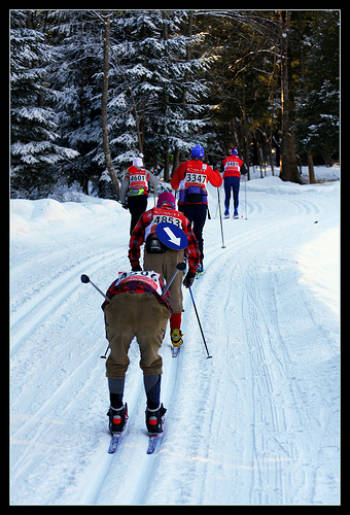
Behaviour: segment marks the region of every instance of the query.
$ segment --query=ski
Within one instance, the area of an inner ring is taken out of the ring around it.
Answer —
[[[109,455],[110,454],[114,454],[116,451],[119,445],[122,435],[121,433],[116,433],[111,436],[110,442],[108,450]]]
[[[150,434],[149,437],[147,449],[146,453],[148,454],[152,454],[158,449],[162,439],[164,433],[159,433],[161,434]]]
[[[175,358],[177,357],[180,351],[180,346],[178,347],[172,346],[172,357]]]

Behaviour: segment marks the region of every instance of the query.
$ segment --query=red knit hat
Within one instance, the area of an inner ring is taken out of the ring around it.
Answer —
[[[157,207],[161,207],[161,205],[166,204],[171,205],[171,206],[174,210],[176,207],[176,203],[174,195],[170,192],[166,191],[159,194],[157,203]]]

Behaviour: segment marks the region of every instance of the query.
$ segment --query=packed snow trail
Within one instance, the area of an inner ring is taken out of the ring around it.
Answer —
[[[167,410],[167,432],[156,454],[146,455],[147,441],[144,420],[145,398],[137,344],[132,345],[124,395],[129,407],[128,429],[115,455],[108,455],[108,391],[103,360],[99,358],[106,348],[101,297],[91,286],[80,283],[80,273],[86,273],[104,291],[120,270],[129,269],[127,255],[129,214],[113,201],[88,199],[83,203],[11,200],[11,371],[11,505],[312,505],[339,504],[339,183],[302,186],[282,182],[274,176],[247,183],[247,219],[223,220],[226,249],[222,249],[218,213],[215,217],[216,190],[210,189],[211,218],[205,225],[205,274],[191,287],[212,359],[208,361],[188,290],[184,289],[183,346],[177,359],[171,357],[168,330],[161,351],[163,358],[162,400]],[[241,188],[241,212],[244,216],[244,192]]]

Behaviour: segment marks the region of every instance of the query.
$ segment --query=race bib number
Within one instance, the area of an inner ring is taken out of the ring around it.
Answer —
[[[146,188],[147,184],[147,181],[145,175],[141,174],[132,174],[131,176],[130,174],[129,184],[129,188],[132,189],[142,188]]]
[[[181,225],[181,220],[178,218],[174,217],[170,215],[160,214],[158,214],[154,216],[152,220],[152,225],[154,224],[165,223],[169,223],[175,225],[180,228],[182,228]]]
[[[207,175],[205,174],[198,173],[192,172],[186,172],[185,178],[185,182],[187,183],[196,184],[205,184],[207,179]]]
[[[135,272],[119,272],[119,276],[115,283],[115,287],[123,283],[133,281],[139,281],[143,282],[152,287],[152,289],[162,296],[162,289],[160,283],[160,274],[153,271],[139,271]]]
[[[132,174],[134,175],[130,175],[130,182],[145,182],[145,175],[141,174]]]
[[[235,162],[227,162],[225,166],[225,170],[232,170],[239,171],[240,169],[239,165]]]

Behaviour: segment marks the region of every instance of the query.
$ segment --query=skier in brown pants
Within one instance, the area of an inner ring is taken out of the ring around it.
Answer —
[[[140,350],[140,366],[144,375],[144,386],[147,399],[146,418],[146,425],[149,432],[158,433],[163,431],[163,421],[166,410],[160,402],[160,391],[162,368],[162,358],[158,353],[163,341],[167,323],[171,315],[171,309],[168,302],[169,290],[163,295],[165,286],[160,274],[151,271],[120,272],[117,280],[113,282],[107,291],[106,296],[110,301],[105,301],[102,306],[105,316],[106,334],[111,351],[106,362],[106,373],[110,393],[109,428],[111,433],[122,433],[128,416],[127,409],[127,404],[123,402],[125,375],[129,365],[128,351],[132,340],[136,337]]]
[[[200,253],[198,243],[191,228],[189,220],[175,208],[175,196],[169,192],[164,192],[158,195],[157,206],[143,213],[131,234],[129,246],[129,258],[132,270],[142,270],[140,264],[141,246],[145,243],[143,266],[145,270],[150,269],[157,271],[168,281],[176,269],[176,265],[186,257],[188,266],[188,270],[183,282],[186,287],[191,286],[194,280],[197,268],[200,263]],[[170,287],[170,295],[169,302],[173,312],[170,319],[170,335],[173,346],[178,347],[183,344],[181,328],[181,322],[183,305],[182,288],[182,277],[184,273],[180,272]],[[187,238],[187,248],[180,250],[170,249],[161,243],[157,235],[157,225],[163,222],[173,225],[182,230]]]

